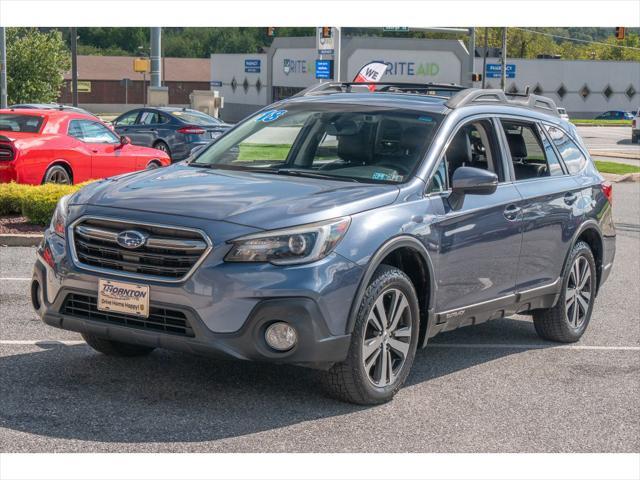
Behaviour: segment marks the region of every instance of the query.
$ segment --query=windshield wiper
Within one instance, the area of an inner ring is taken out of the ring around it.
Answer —
[[[329,179],[341,181],[346,181],[350,182],[361,183],[360,181],[354,178],[336,175],[325,174],[301,169],[282,168],[277,170],[278,174],[286,175],[290,175],[313,178]]]

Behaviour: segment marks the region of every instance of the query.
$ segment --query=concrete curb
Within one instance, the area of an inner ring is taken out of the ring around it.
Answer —
[[[596,151],[589,151],[589,154],[593,157],[607,157],[623,159],[627,159],[640,160],[640,154],[631,153],[623,152],[617,152],[613,151],[613,152],[606,151],[602,152]]]
[[[38,246],[41,242],[43,238],[43,234],[0,234],[0,246],[18,246],[25,247]]]
[[[640,182],[640,173],[630,173],[622,175],[617,174],[605,173],[600,174],[607,180],[614,183],[629,182]]]

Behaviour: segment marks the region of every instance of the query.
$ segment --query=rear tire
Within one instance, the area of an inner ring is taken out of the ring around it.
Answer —
[[[71,174],[66,168],[61,165],[54,165],[49,167],[45,173],[42,184],[48,183],[63,184],[71,185],[73,183]]]
[[[143,356],[151,353],[154,349],[154,347],[150,347],[120,342],[103,338],[87,333],[82,333],[81,335],[88,345],[97,351],[108,356],[127,357]]]
[[[162,141],[157,141],[152,147],[156,149],[164,152],[165,153],[171,158],[171,151],[169,147],[166,143]]]
[[[364,405],[381,404],[390,401],[402,386],[410,371],[416,351],[419,333],[419,306],[414,286],[406,274],[397,268],[382,264],[374,274],[361,302],[351,336],[351,341],[347,359],[343,362],[334,365],[326,372],[322,372],[324,384],[334,397],[347,402]]]
[[[565,264],[561,295],[556,305],[551,308],[532,311],[535,330],[539,336],[545,339],[558,342],[569,343],[577,342],[585,331],[589,323],[595,299],[597,282],[595,261],[589,245],[584,242],[578,242],[573,248]]]

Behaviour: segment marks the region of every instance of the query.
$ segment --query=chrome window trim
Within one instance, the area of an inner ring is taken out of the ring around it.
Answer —
[[[75,267],[79,269],[101,274],[131,279],[151,281],[165,283],[176,284],[184,282],[189,279],[194,272],[204,261],[213,249],[213,244],[210,238],[203,230],[196,228],[154,223],[135,221],[118,217],[107,217],[88,215],[83,215],[68,225],[66,232],[72,261]],[[188,272],[182,277],[173,279],[155,275],[142,274],[131,272],[125,272],[87,265],[79,261],[76,251],[74,230],[77,225],[86,220],[99,220],[111,222],[117,222],[131,225],[133,229],[140,226],[155,227],[192,232],[200,235],[206,243],[207,247],[198,260]]]

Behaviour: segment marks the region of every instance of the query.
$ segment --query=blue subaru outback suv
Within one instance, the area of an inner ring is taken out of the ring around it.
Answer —
[[[100,180],[60,200],[37,256],[31,288],[33,305],[46,324],[80,333],[92,348],[107,355],[134,356],[165,348],[201,354],[221,354],[243,360],[289,363],[318,369],[328,388],[339,398],[364,405],[389,401],[407,378],[417,349],[438,333],[518,313],[530,315],[540,337],[559,342],[576,342],[588,326],[597,292],[610,273],[616,249],[610,186],[604,183],[572,125],[559,118],[553,101],[536,95],[514,96],[495,90],[422,87],[406,84],[378,84],[373,92],[354,84],[328,83],[267,107],[239,124],[186,163]]]

